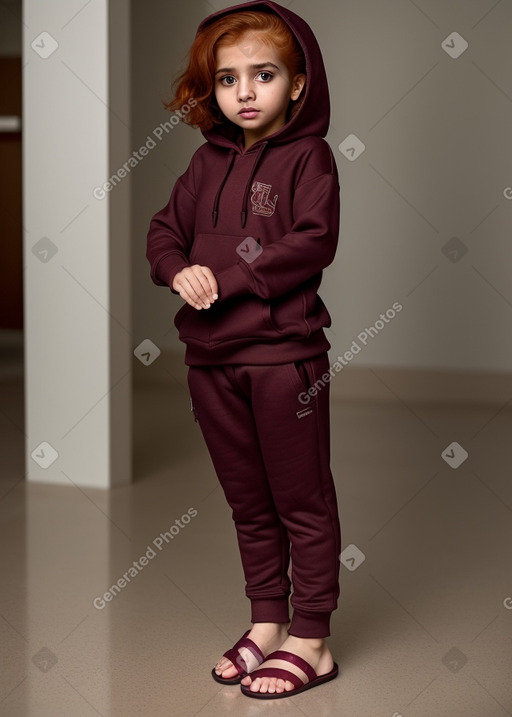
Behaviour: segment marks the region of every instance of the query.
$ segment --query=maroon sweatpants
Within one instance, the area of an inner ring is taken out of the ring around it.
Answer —
[[[329,370],[328,357],[325,353],[314,358],[294,363],[270,365],[189,366],[188,381],[193,407],[219,480],[232,511],[246,583],[246,595],[251,600],[251,622],[285,622],[289,621],[288,602],[291,585],[293,614],[288,633],[300,637],[325,637],[330,635],[330,618],[339,597],[339,556],[341,548],[341,533],[336,495],[330,465],[329,382],[308,403],[305,392]],[[291,556],[291,584],[288,572]]]

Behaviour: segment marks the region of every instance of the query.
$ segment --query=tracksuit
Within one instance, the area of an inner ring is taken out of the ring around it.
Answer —
[[[244,149],[242,129],[227,120],[202,133],[207,141],[196,151],[185,173],[175,183],[167,205],[152,217],[147,237],[147,254],[152,282],[171,289],[175,275],[189,265],[209,266],[217,279],[219,299],[208,309],[197,310],[185,302],[176,315],[175,325],[186,347],[185,360],[192,405],[219,480],[232,510],[253,622],[288,622],[290,601],[293,608],[289,633],[301,637],[327,637],[330,633],[330,618],[338,603],[341,532],[335,488],[330,467],[329,382],[318,383],[329,368],[327,352],[330,346],[323,329],[331,324],[330,314],[318,294],[323,269],[334,260],[338,240],[340,205],[338,173],[331,148],[324,138],[329,126],[330,107],[327,80],[320,50],[308,23],[288,9],[270,1],[246,3],[211,14],[197,29],[226,13],[246,9],[278,13],[294,33],[306,56],[307,80],[300,109],[279,130]],[[306,394],[315,383],[322,388]]]

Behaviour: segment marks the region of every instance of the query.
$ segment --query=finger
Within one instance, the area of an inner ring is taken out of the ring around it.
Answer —
[[[213,293],[210,282],[210,279],[207,272],[213,277],[212,271],[208,268],[199,265],[195,265],[191,267],[193,273],[193,277],[198,281],[201,288],[196,288],[196,292],[200,300],[204,302],[204,308],[208,308],[213,301]]]
[[[180,295],[184,292],[182,297],[190,304],[197,305],[196,308],[206,309],[210,305],[207,299],[201,298],[201,294],[204,295],[204,291],[200,283],[193,275],[189,275],[190,278],[184,276],[181,281],[180,290]]]
[[[209,290],[208,294],[211,301],[215,301],[218,297],[218,285],[215,277],[212,271],[209,267],[204,266],[200,268],[202,268],[203,274],[206,278],[208,282],[209,286]]]
[[[187,292],[193,296],[197,302],[199,302],[203,308],[209,308],[210,304],[207,291],[209,291],[209,284],[203,274],[200,266],[194,266],[189,269],[184,277],[184,282]]]
[[[201,304],[197,303],[198,302],[185,292],[180,292],[180,295],[189,305],[198,310],[200,310],[204,307]]]
[[[194,291],[192,293],[188,287],[188,281],[186,286],[184,280],[183,280],[177,283],[177,287],[176,287],[181,298],[185,300],[188,304],[197,309],[203,308],[202,304],[198,301]]]

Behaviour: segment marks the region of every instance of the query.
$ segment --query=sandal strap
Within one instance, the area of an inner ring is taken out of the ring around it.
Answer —
[[[267,667],[265,668],[259,668],[251,673],[250,674],[251,678],[254,679],[258,677],[272,677],[291,682],[296,689],[302,687],[305,683],[299,676],[285,669],[274,667]]]
[[[259,647],[251,639],[246,637],[251,630],[247,630],[244,634],[232,648],[227,651],[222,655],[231,661],[237,670],[238,674],[244,674],[248,672],[248,667],[243,657],[239,652],[239,648],[244,648],[248,649],[258,662],[258,664],[261,664],[265,658]]]
[[[272,659],[280,659],[292,663],[301,669],[307,676],[310,682],[317,678],[317,674],[310,664],[298,655],[287,651],[278,650],[268,654],[264,661],[268,661]],[[302,679],[300,683],[303,683]]]

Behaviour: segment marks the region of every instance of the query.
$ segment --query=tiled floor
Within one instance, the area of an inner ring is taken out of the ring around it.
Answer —
[[[134,484],[108,492],[24,483],[22,367],[11,363],[0,370],[2,457],[0,496],[0,714],[9,717],[87,717],[95,715],[205,717],[262,715],[380,717],[504,717],[512,714],[512,584],[511,381],[488,380],[489,393],[469,377],[461,391],[475,389],[460,405],[419,400],[437,393],[404,372],[350,367],[334,380],[332,408],[332,465],[338,490],[346,563],[341,565],[341,603],[333,618],[329,645],[342,671],[337,680],[293,698],[264,703],[244,697],[237,688],[217,685],[208,674],[216,659],[249,627],[247,603],[231,517],[196,425],[192,420],[182,374],[167,373],[168,382],[145,382],[135,366],[134,423]],[[93,604],[132,566],[130,582],[108,602]],[[455,440],[470,455],[457,469],[450,466],[460,453],[459,448],[445,450]],[[438,376],[431,379],[440,396],[442,383],[462,381],[461,377]]]

